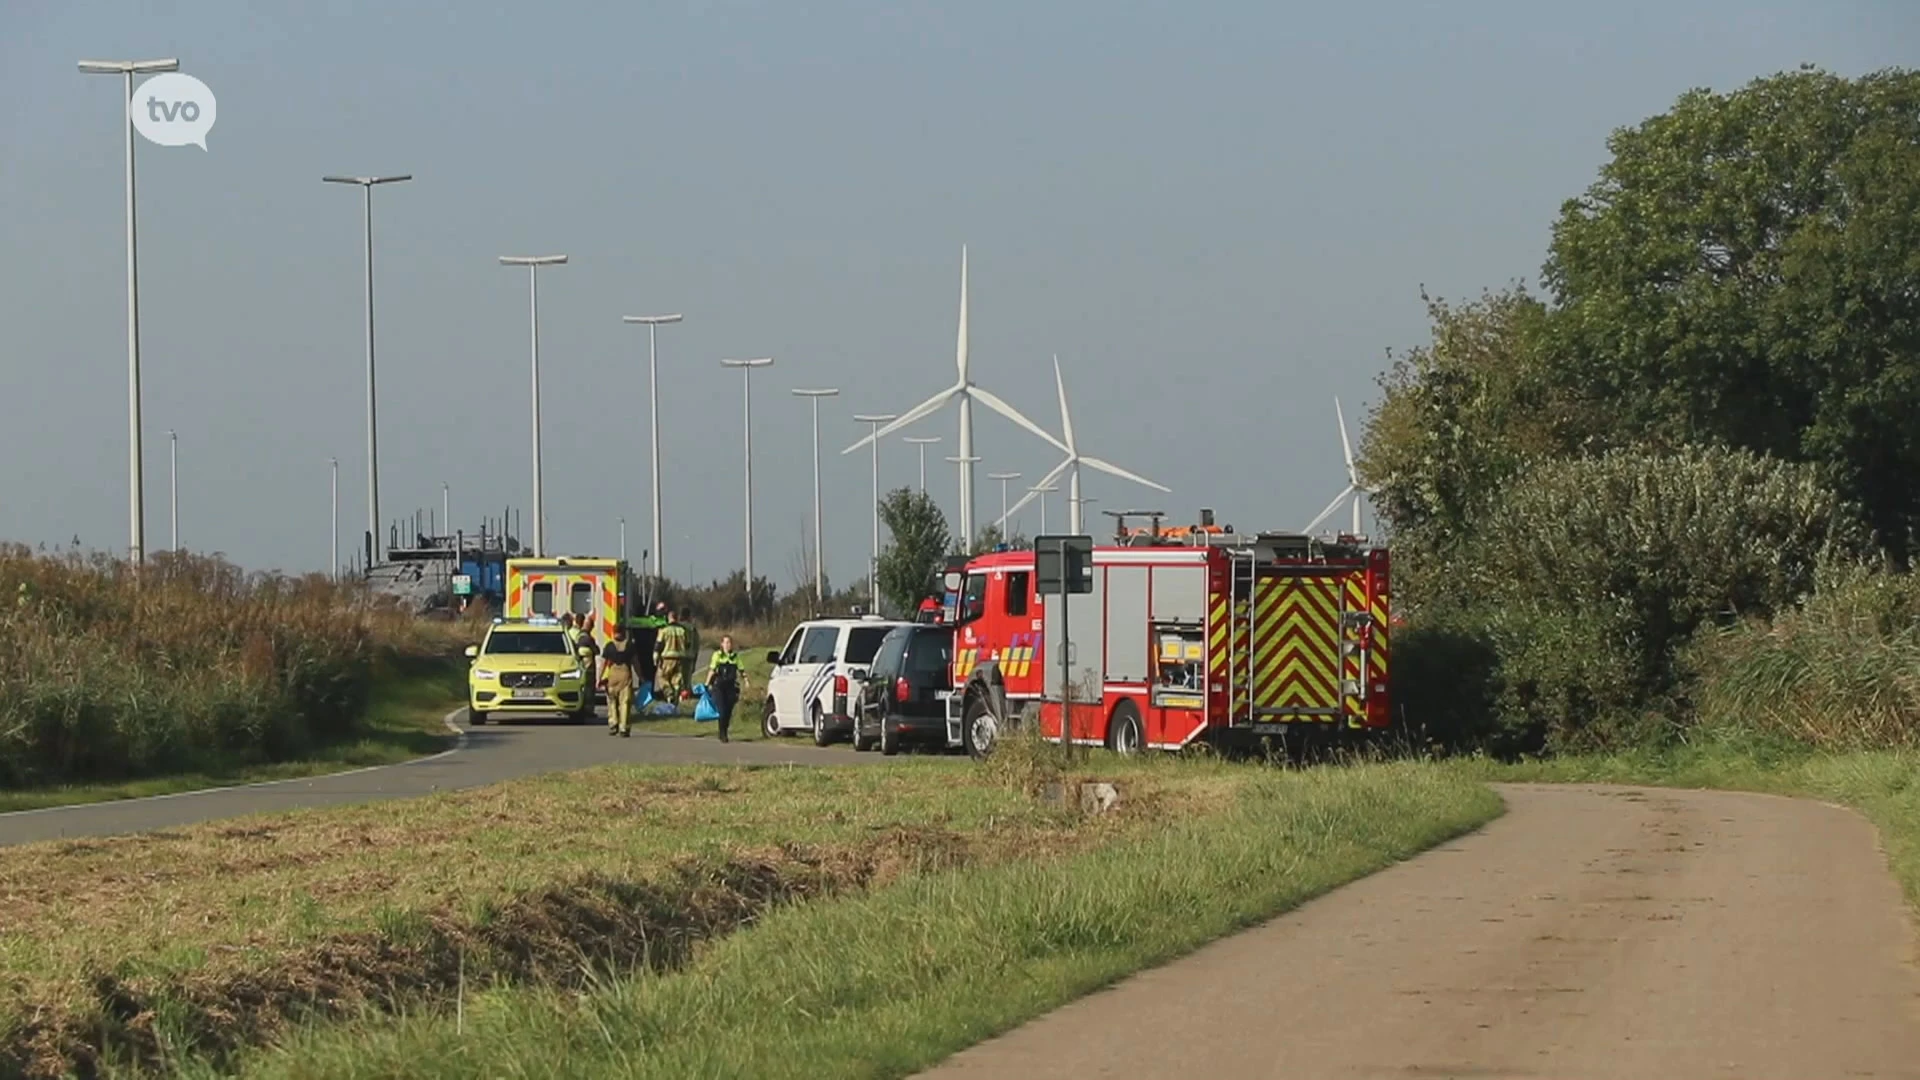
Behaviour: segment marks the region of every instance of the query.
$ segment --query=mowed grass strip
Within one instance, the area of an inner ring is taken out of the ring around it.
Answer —
[[[1300,771],[1141,762],[1102,769],[1126,791],[1178,790],[1185,778],[1218,797],[1161,802],[1103,841],[951,870],[917,873],[844,899],[780,907],[746,929],[708,944],[679,970],[602,979],[565,994],[539,985],[485,989],[406,1015],[316,1025],[242,1059],[245,1074],[274,1077],[595,1076],[887,1077],[906,1074],[1141,968],[1164,962],[1487,821],[1500,812],[1498,797],[1460,772],[1407,763]],[[982,797],[967,774],[910,766],[898,773],[967,801]],[[211,1075],[215,1070],[191,1065],[183,1075]]]
[[[719,915],[682,926],[675,897],[752,917],[767,903],[864,885],[928,854],[973,865],[1067,849],[1231,798],[1230,774],[1217,768],[1139,777],[1125,812],[1089,820],[1049,810],[1006,783],[1005,770],[979,770],[966,761],[930,759],[891,769],[600,768],[402,802],[264,816],[139,835],[46,843],[0,850],[0,971],[0,1076],[14,1064],[33,1075],[52,1075],[95,1058],[199,1045],[228,1049],[275,1033],[286,1018],[308,1008],[336,1010],[364,999],[395,1008],[453,986],[446,953],[475,951],[476,979],[563,967],[572,974],[649,944],[649,934],[700,935],[730,928]]]

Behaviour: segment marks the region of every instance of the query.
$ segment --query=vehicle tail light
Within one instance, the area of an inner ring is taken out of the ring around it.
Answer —
[[[910,701],[911,697],[911,686],[903,676],[896,679],[894,688],[896,700],[903,703]]]
[[[834,681],[834,690],[836,694],[843,695],[847,694],[848,690],[848,678],[844,675],[836,675]]]

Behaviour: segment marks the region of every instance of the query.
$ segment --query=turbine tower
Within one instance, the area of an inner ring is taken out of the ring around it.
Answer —
[[[877,429],[845,449],[842,454],[849,454],[937,411],[951,401],[958,400],[960,480],[959,532],[969,546],[974,538],[975,506],[973,476],[975,460],[972,424],[972,404],[976,400],[1064,452],[1070,449],[997,396],[975,384],[970,377],[968,335],[968,277],[966,248],[963,244],[962,253],[960,308],[956,350],[957,380],[953,385],[903,413],[894,421]]]
[[[1337,397],[1334,399],[1349,483],[1301,532],[1310,534],[1335,512],[1343,501],[1351,498],[1352,527],[1351,534],[1357,536],[1361,534],[1361,497],[1375,495],[1377,490],[1364,487],[1360,482],[1345,424],[1343,411]]]
[[[1082,465],[1164,492],[1171,489],[1098,458],[1082,455],[1077,449],[1059,363],[1056,354],[1053,359],[1060,407],[1062,428],[1065,444],[1054,441],[1069,456],[1033,486],[1022,499],[1006,510],[1000,522],[1000,528],[1004,531],[1006,521],[1034,498],[1039,497],[1064,473],[1069,474],[1069,533],[1080,536],[1082,530],[1081,515],[1083,501],[1080,492],[1080,469]]]

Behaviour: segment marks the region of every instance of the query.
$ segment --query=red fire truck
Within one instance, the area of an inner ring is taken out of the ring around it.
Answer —
[[[980,759],[1006,730],[1035,725],[1048,740],[1060,737],[1063,681],[1070,690],[1072,741],[1131,753],[1143,747],[1178,751],[1199,739],[1227,750],[1252,750],[1277,741],[1291,750],[1317,740],[1389,727],[1387,682],[1390,579],[1388,551],[1357,537],[1319,538],[1290,533],[1237,534],[1204,511],[1198,527],[1128,529],[1122,517],[1112,543],[1093,547],[1091,592],[1066,596],[1067,674],[1060,663],[1061,596],[1036,594],[1033,550],[995,550],[946,569],[943,620],[954,626],[947,741]]]

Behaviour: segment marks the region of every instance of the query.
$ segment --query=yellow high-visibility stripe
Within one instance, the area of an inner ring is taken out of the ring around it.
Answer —
[[[1336,581],[1317,577],[1274,577],[1259,582],[1256,587],[1259,636],[1255,651],[1255,701],[1264,709],[1329,709],[1338,707],[1337,655],[1339,606]]]

